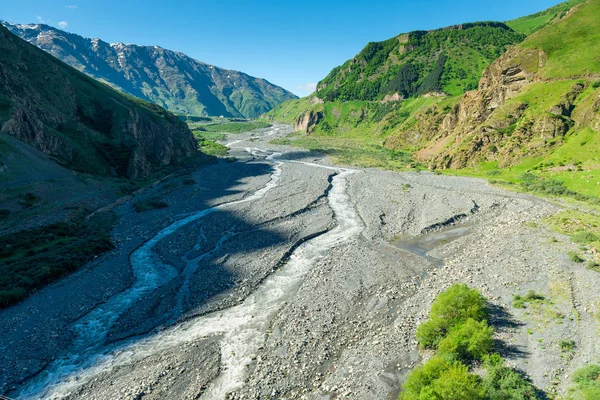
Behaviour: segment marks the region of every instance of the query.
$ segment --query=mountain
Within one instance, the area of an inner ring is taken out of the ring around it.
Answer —
[[[174,115],[153,104],[118,93],[104,84],[90,78],[9,32],[6,28],[0,27],[0,131],[28,144],[51,157],[68,168],[98,175],[114,175],[133,178],[146,176],[156,169],[183,161],[197,153],[195,141],[188,127]],[[0,160],[0,172],[4,175],[11,174]],[[3,156],[9,158],[16,156],[11,153]]]
[[[589,0],[572,9],[559,20],[539,30],[500,57],[486,70],[477,90],[464,95],[440,123],[438,133],[431,143],[416,155],[435,168],[455,168],[474,167],[481,163],[492,162],[502,168],[516,165],[531,159],[531,168],[543,170],[561,165],[587,163],[590,147],[599,150],[596,143],[600,125],[600,36],[597,28],[600,11],[600,0]]]
[[[368,52],[374,45],[368,45],[358,56],[334,70],[320,84],[316,94],[307,98],[285,102],[266,116],[271,119],[295,124],[296,129],[307,134],[290,140],[298,145],[325,151],[341,162],[388,168],[406,168],[408,156],[413,158],[411,165],[422,165],[434,169],[451,169],[460,173],[484,175],[491,171],[496,179],[503,179],[513,184],[522,182],[520,177],[535,172],[542,179],[565,185],[556,191],[591,195],[600,197],[597,187],[582,184],[600,173],[599,165],[600,143],[600,34],[597,28],[597,17],[600,13],[600,0],[571,0],[541,12],[504,23],[471,24],[415,35],[422,37],[444,35],[445,40],[417,42],[404,35],[378,45],[378,52]],[[466,65],[474,58],[468,49],[477,49],[479,55],[488,54],[480,61],[481,75],[475,69],[450,80],[443,78],[456,71],[455,64]],[[393,67],[404,69],[407,61],[420,66],[398,80],[387,72]],[[473,28],[489,33],[488,37],[473,35],[462,43],[453,43],[453,35],[464,35]],[[409,90],[392,93],[386,89],[394,80]],[[492,60],[492,52],[483,53],[492,39],[499,56]],[[400,60],[398,51],[400,39],[407,44]],[[426,82],[433,82],[429,90],[421,89]],[[429,64],[418,63],[422,53]],[[451,55],[458,58],[454,64],[448,64]],[[585,173],[578,181],[572,174]],[[377,90],[367,91],[372,83]]]
[[[141,46],[130,44],[116,43],[110,44],[98,39],[89,39],[42,24],[19,25],[2,22],[11,32],[44,50],[73,67],[128,94],[157,104],[176,114],[200,116],[217,116],[255,118],[268,111],[285,100],[297,98],[294,94],[263,79],[253,77],[238,71],[228,70],[194,60],[182,53],[169,50],[156,46]]]
[[[381,100],[387,95],[393,95],[397,98],[406,98],[433,92],[441,92],[451,95],[458,95],[475,88],[484,68],[499,56],[510,46],[523,40],[526,36],[514,31],[505,24],[496,22],[484,22],[458,25],[431,31],[416,31],[399,35],[386,41],[369,43],[357,56],[331,71],[329,75],[318,84],[316,96],[327,101],[342,100]]]

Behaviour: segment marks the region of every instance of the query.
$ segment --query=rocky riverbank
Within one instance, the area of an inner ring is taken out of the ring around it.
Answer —
[[[40,379],[21,382],[56,358],[70,354],[73,325],[97,305],[129,287],[134,278],[128,263],[129,254],[160,230],[196,211],[220,205],[224,207],[176,230],[155,245],[151,262],[169,265],[174,275],[121,313],[96,353],[103,355],[77,372],[61,376],[54,362],[45,371],[59,385],[48,391],[58,398],[106,399],[221,398],[229,391],[228,398],[395,399],[405,376],[427,354],[419,352],[414,337],[415,328],[426,316],[434,297],[454,282],[464,282],[482,291],[492,301],[499,348],[509,362],[526,372],[541,389],[565,392],[571,372],[598,354],[597,332],[600,297],[594,289],[600,282],[600,275],[570,261],[565,252],[574,246],[568,239],[546,228],[542,220],[559,209],[539,199],[506,192],[479,180],[420,173],[396,173],[373,170],[350,170],[334,167],[318,155],[268,143],[273,138],[290,132],[287,127],[277,126],[229,138],[231,153],[238,161],[206,167],[184,181],[167,182],[144,196],[161,196],[170,207],[138,214],[127,203],[117,209],[121,220],[114,234],[119,244],[116,251],[71,277],[0,313],[1,323],[9,328],[0,334],[2,349],[1,391],[23,396],[45,388]],[[512,308],[512,297],[530,290],[542,293],[549,300],[534,310]],[[574,352],[564,353],[558,343],[566,338],[577,343]],[[54,335],[39,334],[50,329]]]

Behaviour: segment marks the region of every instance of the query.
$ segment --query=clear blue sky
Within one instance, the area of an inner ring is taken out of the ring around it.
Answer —
[[[157,45],[182,52],[201,61],[264,78],[299,95],[307,95],[312,90],[303,90],[325,77],[330,70],[356,54],[370,41],[380,41],[404,32],[420,29],[426,30],[464,22],[487,20],[505,20],[533,13],[556,4],[561,0],[345,0],[334,1],[320,0],[170,0],[0,0],[0,19],[19,23],[44,22],[87,37],[98,37],[108,42],[122,42],[146,45]]]

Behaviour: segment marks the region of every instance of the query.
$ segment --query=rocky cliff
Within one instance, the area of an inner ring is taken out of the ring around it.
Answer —
[[[224,69],[197,61],[181,53],[165,49],[158,46],[140,46],[132,44],[114,43],[110,44],[98,39],[89,39],[42,24],[19,25],[2,22],[11,32],[44,50],[75,68],[126,93],[159,105],[176,114],[202,116],[206,115],[217,116],[255,118],[268,111],[285,100],[296,98],[293,94],[263,79],[253,77],[238,71]]]
[[[460,168],[474,166],[482,162],[495,161],[500,168],[520,163],[525,157],[539,157],[563,144],[569,132],[584,128],[595,122],[598,108],[591,105],[599,94],[598,87],[600,64],[594,60],[600,47],[590,14],[600,10],[600,0],[591,0],[574,9],[561,20],[529,37],[525,42],[509,50],[484,71],[478,90],[467,92],[455,106],[450,110],[437,127],[437,134],[427,146],[416,154],[419,159],[434,168]],[[575,41],[572,49],[558,47],[564,38],[579,38],[579,44]],[[578,44],[582,46],[580,50],[576,48]]]
[[[112,175],[132,177],[142,177],[159,168],[180,162],[196,153],[196,144],[190,130],[178,118],[160,107],[121,94],[77,71],[32,45],[28,44],[0,26],[0,130],[53,157],[58,162],[72,169],[100,175]]]

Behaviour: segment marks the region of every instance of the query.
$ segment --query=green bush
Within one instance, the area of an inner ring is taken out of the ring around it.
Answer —
[[[440,353],[448,355],[463,361],[468,361],[480,359],[491,351],[493,347],[493,328],[489,326],[486,321],[476,321],[470,318],[463,323],[454,327],[445,338],[441,340],[438,346]]]
[[[595,400],[600,399],[600,365],[588,365],[577,370],[573,375],[573,382],[577,385],[570,390],[568,399],[573,400]]]
[[[495,400],[531,400],[540,398],[538,391],[529,380],[528,380],[520,373],[511,368],[504,366],[504,361],[499,354],[493,354],[484,358],[484,364],[486,371],[481,383],[486,395],[486,399]]]
[[[471,289],[464,284],[455,284],[439,295],[434,302],[431,309],[429,320],[417,328],[417,340],[423,348],[435,348],[452,327],[461,323],[470,318],[476,321],[481,321],[487,319],[488,314],[487,301],[477,290]]]
[[[432,383],[430,394],[433,393],[435,397],[431,397],[432,399],[447,400],[462,400],[467,399],[472,400],[485,399],[484,389],[479,384],[479,376],[469,373],[467,366],[461,363],[453,363],[449,368],[443,371],[439,378]]]
[[[571,261],[577,263],[581,263],[585,261],[579,254],[579,253],[572,251],[571,251],[567,253],[567,254]]]
[[[415,368],[409,375],[403,385],[403,391],[400,397],[401,400],[416,400],[420,399],[421,395],[425,388],[430,387],[433,382],[434,381],[439,378],[443,371],[449,369],[450,363],[445,358],[438,356],[431,358],[427,363]]]
[[[0,220],[8,218],[8,217],[11,213],[11,211],[7,209],[0,209]]]
[[[561,340],[559,343],[559,345],[561,349],[561,351],[565,352],[569,352],[575,349],[576,345],[574,341],[572,340]]]
[[[420,400],[425,399],[438,400],[457,400],[470,399],[475,400],[484,398],[483,388],[479,387],[479,379],[477,375],[469,373],[467,366],[459,362],[450,362],[442,357],[437,356],[422,366],[417,368],[411,373],[403,386],[404,391],[400,395],[400,400]]]

